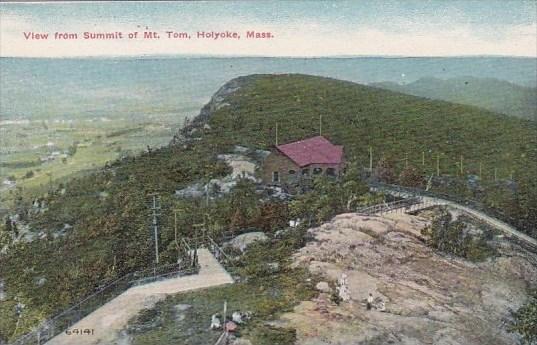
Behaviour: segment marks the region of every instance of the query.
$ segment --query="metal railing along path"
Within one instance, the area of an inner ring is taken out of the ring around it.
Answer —
[[[457,209],[478,219],[489,225],[534,247],[537,247],[537,239],[529,236],[519,231],[512,226],[494,217],[489,215],[480,207],[471,207],[478,204],[471,200],[457,200],[453,197],[438,194],[428,191],[394,185],[378,183],[369,183],[371,190],[387,193],[397,197],[406,198],[420,198],[422,203],[429,206],[446,206]]]
[[[230,263],[232,258],[228,256],[225,252],[211,237],[207,236],[207,246],[209,250],[215,257],[219,262],[223,264]]]
[[[89,314],[127,290],[132,287],[152,282],[172,276],[181,276],[193,274],[198,272],[199,267],[187,267],[177,264],[171,264],[129,273],[113,281],[99,287],[91,294],[74,305],[54,316],[44,321],[32,331],[25,334],[9,344],[12,345],[40,345],[51,339],[58,334],[63,332]]]
[[[393,202],[377,204],[359,209],[355,212],[370,215],[378,214],[382,214],[390,212],[399,210],[404,211],[410,210],[413,206],[421,203],[421,198],[417,197],[411,198],[393,201]]]

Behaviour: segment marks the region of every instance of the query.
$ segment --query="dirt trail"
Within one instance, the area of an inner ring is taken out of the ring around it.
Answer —
[[[131,288],[87,316],[71,327],[71,329],[94,329],[94,335],[69,335],[62,333],[49,341],[44,345],[108,345],[115,344],[121,330],[126,327],[128,321],[142,310],[153,306],[168,295],[186,291],[233,283],[232,278],[207,249],[200,249],[198,253],[200,268],[199,274],[169,279]]]

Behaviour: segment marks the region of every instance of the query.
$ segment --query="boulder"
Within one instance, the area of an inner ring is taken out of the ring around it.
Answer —
[[[252,232],[243,234],[237,236],[225,244],[228,246],[230,246],[242,252],[244,252],[249,245],[257,241],[265,241],[269,238],[262,232]]]
[[[178,304],[174,306],[175,320],[178,322],[180,322],[186,319],[186,311],[191,308],[191,305],[187,304]]]
[[[322,281],[316,284],[316,289],[321,292],[328,293],[330,293],[332,290],[328,283],[324,281]]]
[[[204,190],[204,186],[199,183],[195,183],[191,185],[180,190],[176,190],[175,193],[176,197],[183,198],[198,198],[203,196],[205,192]]]

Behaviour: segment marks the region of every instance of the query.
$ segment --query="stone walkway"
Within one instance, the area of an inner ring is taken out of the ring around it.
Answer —
[[[129,320],[145,308],[150,308],[168,295],[193,290],[233,283],[232,278],[208,250],[203,248],[198,251],[200,269],[199,274],[174,278],[138,286],[129,289],[84,318],[70,328],[73,329],[94,329],[94,335],[68,335],[64,332],[58,335],[44,345],[110,345],[115,343],[118,338],[120,331],[126,327]]]

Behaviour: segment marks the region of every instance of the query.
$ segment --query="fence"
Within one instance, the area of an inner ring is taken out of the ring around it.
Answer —
[[[129,273],[105,285],[100,287],[93,293],[74,305],[55,316],[43,322],[34,330],[22,336],[10,344],[13,345],[40,345],[51,339],[58,334],[66,330],[83,318],[98,308],[119,295],[131,287],[151,282],[174,275],[179,276],[187,275],[196,273],[200,267],[194,266],[187,263],[189,265],[179,264],[172,264]]]
[[[383,190],[401,197],[411,198],[416,196],[423,200],[425,204],[434,205],[448,205],[457,208],[474,217],[516,238],[532,248],[537,247],[537,241],[536,239],[517,230],[507,222],[501,220],[502,217],[497,216],[495,212],[486,209],[482,204],[472,200],[468,200],[438,193],[434,193],[417,189],[377,183],[370,183],[371,187],[379,191]]]
[[[224,265],[226,264],[230,264],[232,260],[231,259],[224,251],[212,238],[207,235],[207,246],[209,250],[215,257],[218,261]]]
[[[416,204],[421,203],[421,198],[417,197],[412,198],[404,199],[391,202],[387,203],[378,204],[358,209],[356,213],[361,213],[370,215],[389,212],[394,210],[403,209],[407,209]]]
[[[439,198],[466,206],[467,206],[510,224],[516,224],[513,220],[497,210],[486,207],[482,202],[465,197],[433,191],[426,191],[422,189],[382,183],[376,182],[367,182],[370,187],[379,191],[386,190],[393,194],[394,192],[398,193],[400,197],[424,197]]]

